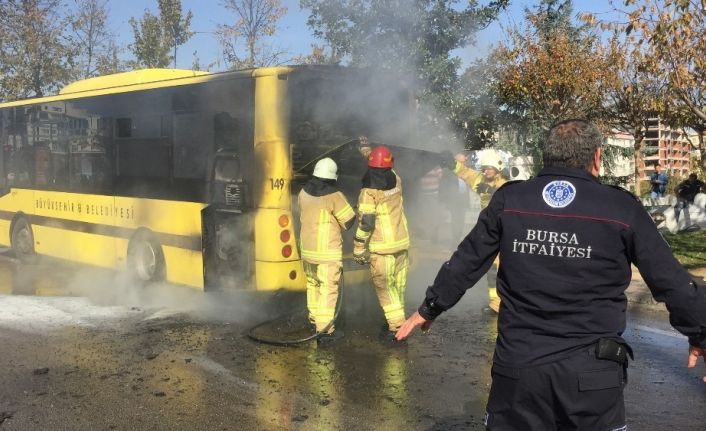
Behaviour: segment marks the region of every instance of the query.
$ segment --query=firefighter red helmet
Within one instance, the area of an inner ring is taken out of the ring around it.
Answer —
[[[378,168],[393,168],[393,157],[391,151],[387,147],[383,146],[378,146],[373,149],[369,155],[368,160],[368,166]]]

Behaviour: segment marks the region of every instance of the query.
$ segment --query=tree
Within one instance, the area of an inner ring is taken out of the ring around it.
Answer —
[[[134,43],[130,46],[136,58],[132,65],[134,67],[168,67],[170,63],[169,54],[173,47],[173,54],[174,68],[176,64],[177,47],[184,44],[193,34],[189,29],[192,17],[192,11],[187,12],[186,16],[182,16],[181,0],[157,0],[160,13],[159,17],[146,10],[141,20],[133,18],[129,20],[135,39]]]
[[[418,88],[419,98],[425,111],[422,129],[430,129],[447,122],[451,127],[452,137],[465,134],[464,126],[467,122],[464,113],[463,98],[457,96],[460,59],[451,54],[454,50],[473,44],[477,32],[494,20],[499,12],[508,4],[507,0],[490,1],[487,6],[479,6],[476,1],[470,1],[465,7],[461,7],[456,0],[300,0],[301,7],[310,10],[308,24],[314,31],[315,36],[324,39],[331,49],[333,61],[391,71],[411,82]],[[447,134],[443,133],[441,139],[448,139]]]
[[[301,55],[296,57],[292,60],[294,64],[303,64],[307,65],[320,64],[337,64],[337,61],[334,57],[330,49],[324,46],[313,44],[311,53],[305,55]]]
[[[114,35],[109,30],[107,26],[109,11],[107,7],[107,0],[75,0],[76,8],[76,13],[70,20],[73,33],[72,38],[72,44],[78,53],[77,62],[78,71],[77,76],[82,79],[88,78],[106,72],[110,73],[116,72],[119,66],[110,67],[116,48]]]
[[[634,191],[637,196],[641,196],[640,177],[643,155],[643,141],[647,132],[649,119],[662,116],[666,110],[662,94],[664,90],[664,81],[659,78],[656,62],[631,34],[625,34],[627,27],[620,23],[601,24],[595,21],[594,17],[586,16],[587,20],[595,22],[603,29],[612,28],[613,34],[608,43],[608,62],[611,66],[600,82],[600,93],[604,96],[602,120],[610,129],[617,129],[631,134],[633,139],[634,178],[635,180]]]
[[[110,41],[104,54],[99,56],[96,61],[97,67],[97,75],[105,75],[119,72],[124,70],[124,62],[120,60],[119,55],[122,49],[113,41]]]
[[[587,26],[574,24],[571,19],[571,1],[559,2],[549,0],[541,2],[535,11],[526,10],[524,26],[509,29],[509,43],[503,43],[492,52],[494,76],[494,94],[507,125],[517,130],[528,142],[527,152],[534,155],[539,155],[538,144],[552,124],[568,118],[586,118],[599,121],[603,101],[600,91],[600,84],[612,67],[595,30]],[[551,8],[561,8],[560,12]]]
[[[56,91],[64,84],[70,81],[74,54],[65,37],[66,22],[60,13],[61,0],[3,0],[0,4],[0,99],[12,99],[46,95]]]
[[[625,4],[633,7],[629,12],[629,30],[638,32],[641,40],[649,49],[649,55],[658,62],[658,70],[667,81],[666,95],[678,116],[682,117],[681,124],[687,124],[695,130],[703,130],[706,123],[706,54],[706,5],[703,0],[626,0]],[[706,149],[703,144],[703,132],[699,141],[702,166],[706,166]]]
[[[181,0],[158,0],[161,23],[164,30],[164,35],[168,41],[164,42],[172,45],[174,54],[173,59],[174,66],[176,69],[177,47],[183,45],[191,38],[193,34],[190,30],[191,22],[193,15],[190,10],[183,17]]]
[[[460,110],[459,117],[465,119],[466,123],[463,128],[465,144],[468,148],[477,149],[489,146],[498,146],[495,132],[499,129],[499,124],[509,122],[503,120],[503,112],[498,109],[498,102],[494,90],[497,84],[497,74],[492,67],[496,64],[491,57],[475,60],[460,77],[460,87],[456,95],[464,100],[459,101]],[[505,145],[502,149],[506,150],[513,154],[518,154],[520,149],[512,145]]]
[[[135,68],[145,67],[148,68],[161,68],[168,67],[170,62],[169,57],[170,45],[164,43],[165,39],[164,32],[159,18],[148,11],[145,11],[143,18],[139,21],[132,18],[128,21],[132,27],[135,39],[133,44],[130,46],[135,56],[135,60],[131,65]]]
[[[273,36],[276,32],[279,19],[286,14],[287,9],[281,5],[280,0],[223,0],[222,4],[227,10],[236,15],[236,22],[232,24],[222,24],[218,26],[216,33],[226,60],[234,69],[251,67],[268,66],[275,64],[284,52],[274,50],[262,41],[267,37]],[[245,57],[239,54],[240,39],[244,39],[246,53]]]

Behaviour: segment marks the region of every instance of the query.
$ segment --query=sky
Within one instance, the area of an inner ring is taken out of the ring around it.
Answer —
[[[220,49],[213,32],[218,24],[232,24],[235,20],[234,16],[221,6],[221,0],[182,0],[183,11],[191,10],[193,14],[192,29],[196,34],[184,45],[179,47],[177,55],[177,67],[191,69],[194,57],[196,51],[201,65],[216,64],[209,70],[216,71],[227,69],[225,64],[218,62]],[[288,52],[284,62],[297,56],[310,53],[312,44],[322,42],[315,39],[306,23],[309,11],[299,9],[299,0],[282,0],[282,4],[287,8],[288,12],[279,22],[279,29],[275,37],[270,40],[275,47]],[[522,21],[524,8],[536,5],[539,1],[521,0],[511,0],[511,4],[507,11],[501,13],[498,21],[479,33],[476,46],[461,49],[454,53],[466,63],[475,58],[484,55],[497,42],[503,40],[503,29],[513,24],[518,24]],[[121,45],[127,47],[133,40],[132,30],[129,24],[130,17],[141,18],[146,8],[157,14],[157,0],[112,0],[109,5],[111,30],[116,34]],[[574,13],[591,12],[600,16],[613,16],[609,0],[574,0]],[[124,58],[129,58],[130,54],[126,53]],[[459,4],[465,3],[461,0]]]

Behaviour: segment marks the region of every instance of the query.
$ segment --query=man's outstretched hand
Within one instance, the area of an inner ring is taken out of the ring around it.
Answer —
[[[421,327],[422,331],[425,332],[429,331],[433,321],[424,319],[417,311],[405,321],[401,328],[397,332],[394,338],[398,341],[401,341],[407,338],[417,327]]]
[[[702,357],[706,364],[706,349],[692,346],[690,346],[689,351],[688,368],[695,368],[698,361],[698,357]],[[703,380],[706,384],[706,376],[704,376]],[[404,330],[404,325],[403,328]]]

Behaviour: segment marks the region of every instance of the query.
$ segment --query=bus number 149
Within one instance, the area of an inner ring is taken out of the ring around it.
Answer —
[[[272,191],[276,189],[279,190],[283,189],[285,185],[285,181],[284,178],[270,178],[271,187]]]

